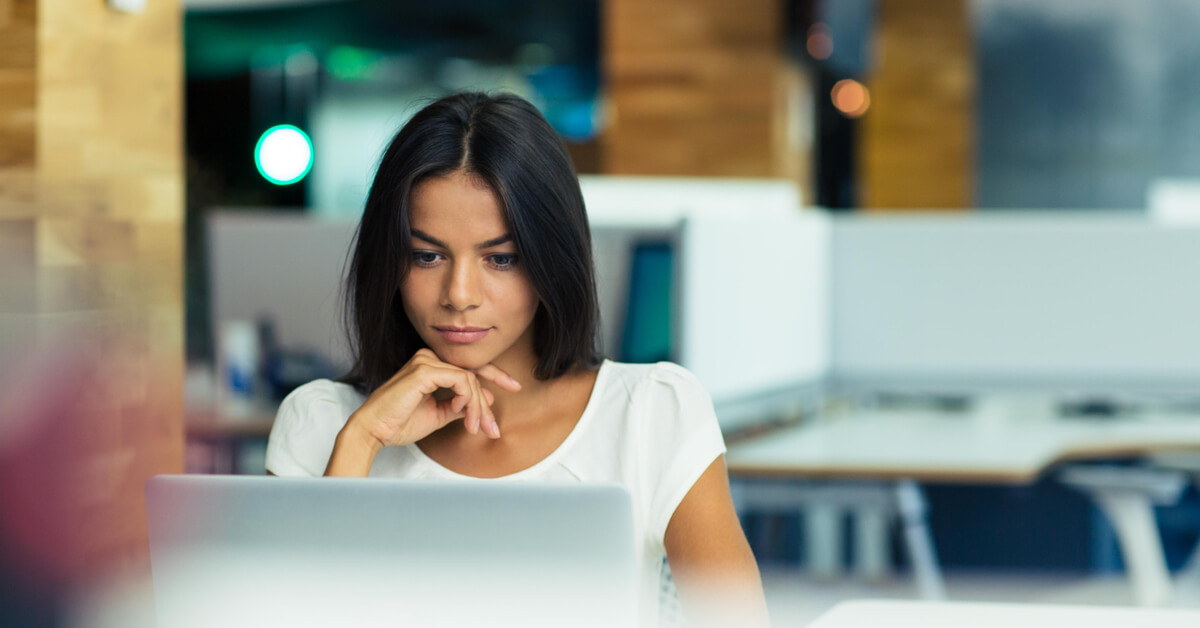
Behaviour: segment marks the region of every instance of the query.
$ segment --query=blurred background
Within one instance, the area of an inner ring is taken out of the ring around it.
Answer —
[[[115,574],[142,574],[148,565],[142,484],[154,472],[260,473],[275,406],[296,385],[341,374],[349,362],[340,319],[342,267],[382,149],[408,118],[435,98],[462,90],[505,90],[531,100],[561,134],[580,174],[594,233],[606,355],[624,361],[674,360],[695,371],[712,393],[726,435],[735,493],[779,625],[800,625],[842,598],[883,597],[1129,605],[1199,605],[1200,339],[1200,51],[1200,2],[1093,0],[444,0],[433,4],[391,0],[0,0],[0,470],[0,500],[0,598],[22,625],[97,624],[123,612],[88,600]],[[788,332],[767,339],[746,331],[784,324]]]

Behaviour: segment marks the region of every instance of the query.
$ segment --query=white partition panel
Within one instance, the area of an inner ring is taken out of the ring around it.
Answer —
[[[1053,212],[1017,212],[958,215],[858,215],[837,217],[833,229],[833,377],[843,383],[871,388],[914,387],[946,391],[1013,387],[1060,388],[1101,393],[1124,391],[1200,392],[1200,228],[1154,224],[1141,213]]]
[[[332,359],[339,368],[349,367],[350,355],[341,323],[341,286],[357,222],[315,219],[304,213],[238,210],[211,213],[207,225],[210,299],[214,331],[219,330],[222,322],[235,319],[250,320],[266,317],[274,322],[278,340],[284,347],[313,349]]]
[[[618,357],[623,331],[623,318],[629,290],[630,264],[633,249],[638,243],[652,241],[675,241],[681,223],[688,215],[701,214],[742,216],[796,211],[801,201],[799,188],[791,181],[775,179],[585,175],[579,178],[592,233],[597,287],[601,313],[601,348],[609,357]]]
[[[679,302],[678,314],[679,362],[697,375],[720,409],[726,404],[780,390],[795,390],[798,386],[823,383],[829,368],[829,290],[830,228],[828,216],[822,212],[794,210],[748,214],[702,212],[689,216],[682,225],[678,260]]]

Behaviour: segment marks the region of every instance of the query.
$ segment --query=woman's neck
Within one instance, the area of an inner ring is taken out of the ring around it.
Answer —
[[[506,426],[511,430],[518,429],[543,420],[547,411],[554,412],[558,402],[574,398],[575,387],[583,385],[588,386],[588,397],[594,378],[582,376],[592,374],[585,369],[577,366],[561,376],[539,381],[535,375],[537,360],[530,341],[526,346],[518,345],[493,361],[493,365],[517,379],[522,389],[516,392],[506,391],[487,382],[482,383],[494,394],[494,402],[491,408],[503,434]]]
[[[538,380],[535,375],[537,360],[531,347],[515,346],[491,363],[517,380],[521,385],[521,390],[516,392],[507,391],[487,382],[482,383],[494,394],[494,402],[491,407],[503,434],[505,424],[514,427],[524,422],[523,418],[533,419],[536,414],[535,410],[544,405],[552,392],[557,388],[558,378],[547,380]]]

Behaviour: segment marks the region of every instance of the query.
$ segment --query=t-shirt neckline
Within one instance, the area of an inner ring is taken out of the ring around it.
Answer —
[[[405,445],[411,455],[421,463],[434,469],[441,474],[460,479],[481,481],[492,480],[516,480],[534,474],[550,466],[570,448],[594,413],[602,387],[605,383],[610,360],[603,359],[597,371],[597,376],[585,407],[578,421],[571,431],[558,447],[541,460],[526,468],[507,475],[490,478],[482,478],[459,473],[444,466],[425,454],[415,442]]]

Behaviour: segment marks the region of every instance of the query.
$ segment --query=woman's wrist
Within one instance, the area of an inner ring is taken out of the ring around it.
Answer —
[[[364,477],[368,475],[375,457],[384,445],[367,430],[362,427],[360,421],[356,421],[353,415],[336,437],[333,450],[325,472],[325,476],[357,476]]]
[[[354,412],[351,416],[339,434],[338,438],[344,438],[354,442],[355,446],[370,451],[372,457],[385,447],[384,443],[376,436],[370,428],[370,419],[361,415],[359,412]]]

